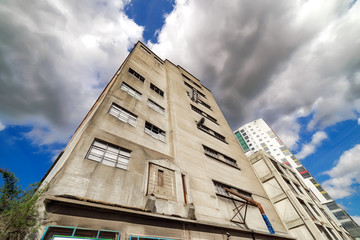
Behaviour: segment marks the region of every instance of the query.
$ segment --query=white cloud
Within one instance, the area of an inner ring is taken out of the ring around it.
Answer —
[[[317,147],[319,147],[322,143],[322,141],[328,138],[327,134],[326,133],[322,131],[317,131],[312,137],[312,138],[311,142],[303,145],[301,151],[295,155],[300,159],[303,159],[315,152]]]
[[[324,173],[332,177],[321,184],[328,192],[333,198],[337,199],[346,197],[354,193],[359,186],[360,182],[360,143],[351,149],[345,152],[340,156],[339,160],[336,165],[331,169]]]
[[[46,144],[66,141],[84,116],[127,55],[129,50],[142,36],[143,28],[137,25],[124,14],[123,9],[127,1],[100,2],[88,1],[6,1],[0,5],[0,31],[2,36],[0,40],[0,115],[5,124],[16,124],[34,126],[33,130],[26,135],[38,144]]]
[[[352,219],[359,225],[360,225],[360,216],[351,216]]]
[[[360,118],[358,118],[358,125],[360,125]]]
[[[321,129],[341,121],[358,118],[360,110],[360,62],[357,54],[360,50],[358,39],[360,32],[360,2],[355,2],[351,8],[352,1],[333,0],[329,1],[283,1],[271,2],[243,1],[185,1],[177,1],[174,11],[167,16],[165,25],[159,33],[159,44],[150,44],[152,49],[161,56],[183,66],[205,83],[212,91],[232,128],[236,128],[245,123],[261,117],[271,125],[289,147],[295,146],[298,140],[299,126],[296,119],[314,113],[312,121],[308,126],[309,130]]]
[[[3,131],[6,127],[7,126],[3,125],[0,121],[0,131]]]

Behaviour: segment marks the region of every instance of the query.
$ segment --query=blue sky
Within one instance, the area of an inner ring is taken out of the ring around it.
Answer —
[[[360,83],[360,47],[358,41],[360,34],[360,5],[357,1],[343,0],[278,1],[274,2],[186,0],[170,1],[153,0],[149,1],[57,1],[47,2],[35,0],[22,3],[14,1],[3,1],[0,5],[0,146],[0,167],[14,171],[23,186],[40,181],[102,90],[137,41],[143,41],[158,55],[180,65],[199,78],[213,93],[232,129],[261,117],[271,126],[331,195],[338,200],[356,220],[360,219],[360,212],[355,206],[360,204],[359,188],[360,182]]]

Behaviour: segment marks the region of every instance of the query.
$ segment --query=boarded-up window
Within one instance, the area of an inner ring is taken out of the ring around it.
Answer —
[[[176,192],[175,173],[173,170],[165,168],[155,164],[150,164],[149,168],[148,193],[148,194],[152,194],[156,196],[157,198],[161,198],[171,200],[176,200]]]

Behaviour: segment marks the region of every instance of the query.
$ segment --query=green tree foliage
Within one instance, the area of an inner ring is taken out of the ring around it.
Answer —
[[[5,240],[24,240],[26,235],[37,230],[39,226],[39,218],[40,214],[38,210],[37,202],[40,196],[43,194],[44,190],[38,190],[38,184],[32,184],[26,189],[22,189],[18,184],[18,180],[13,173],[0,168],[0,172],[3,178],[4,183],[0,190],[0,239]]]

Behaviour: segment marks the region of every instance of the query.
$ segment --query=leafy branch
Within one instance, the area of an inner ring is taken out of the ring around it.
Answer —
[[[37,204],[38,200],[44,193],[45,189],[39,190],[38,188],[38,184],[33,184],[23,190],[18,184],[18,180],[13,173],[0,168],[0,172],[4,180],[4,184],[0,189],[0,239],[9,240],[17,240],[24,239],[27,234],[37,231],[39,227],[39,221],[40,215]]]

